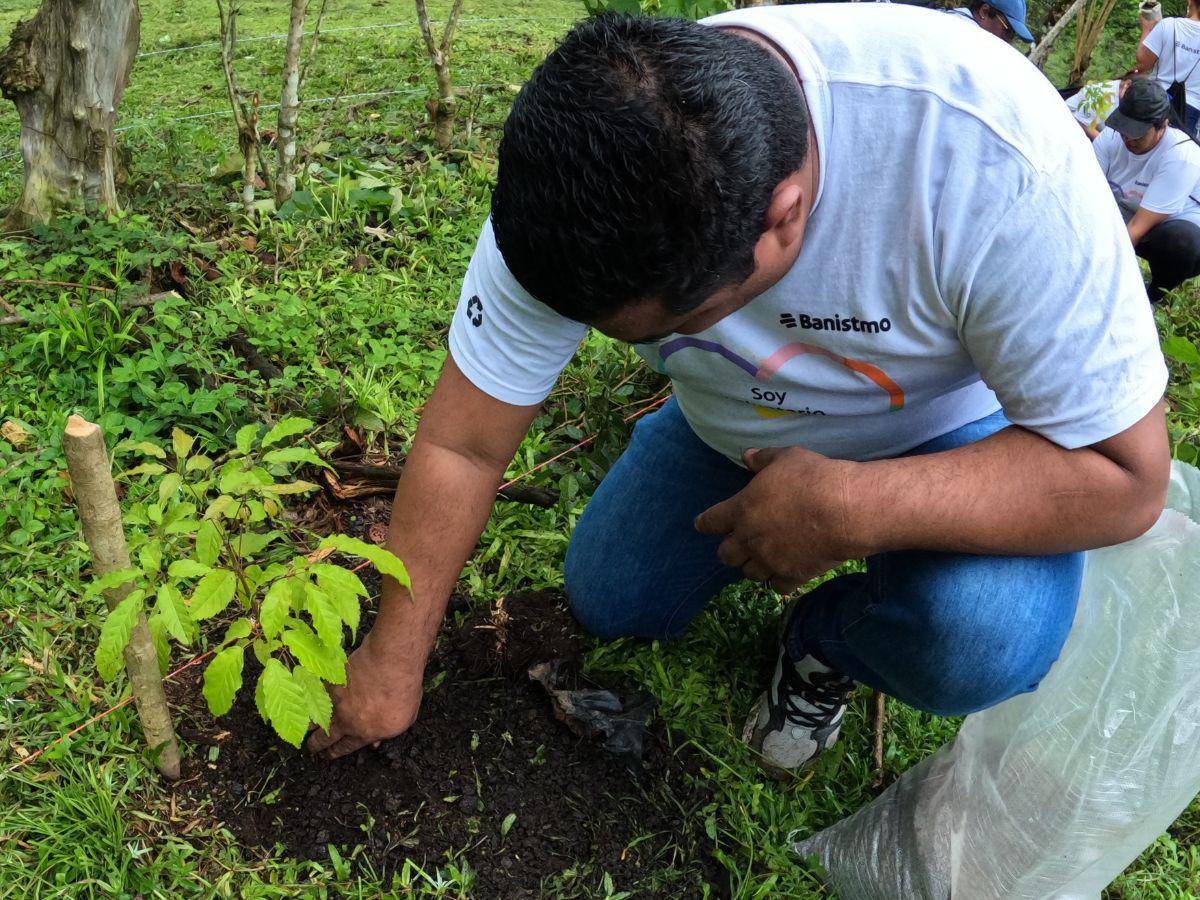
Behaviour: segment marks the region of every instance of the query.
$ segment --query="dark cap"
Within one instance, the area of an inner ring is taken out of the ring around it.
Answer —
[[[1151,128],[1160,125],[1170,114],[1170,100],[1165,90],[1155,81],[1149,78],[1136,78],[1129,84],[1116,109],[1106,120],[1106,126],[1131,139],[1137,139],[1145,135]]]

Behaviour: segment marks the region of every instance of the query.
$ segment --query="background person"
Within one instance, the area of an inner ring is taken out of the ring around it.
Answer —
[[[1175,96],[1176,110],[1182,121],[1182,126],[1190,135],[1196,135],[1200,117],[1200,0],[1187,0],[1187,18],[1171,17],[1162,19],[1145,36],[1139,45],[1136,57],[1138,71],[1143,74],[1151,74],[1164,89],[1170,90],[1173,84],[1181,84],[1180,95]]]
[[[1150,299],[1156,301],[1185,280],[1200,274],[1200,147],[1186,133],[1170,125],[1171,105],[1165,90],[1156,82],[1139,78],[1128,87],[1116,111],[1108,117],[1106,130],[1093,142],[1094,151],[1127,222],[1127,231],[1137,254],[1148,261],[1151,270]]]
[[[1010,44],[1015,38],[1030,44],[1034,41],[1026,22],[1026,0],[995,0],[988,2],[977,0],[964,8],[952,8],[949,12],[972,20],[987,32]]]

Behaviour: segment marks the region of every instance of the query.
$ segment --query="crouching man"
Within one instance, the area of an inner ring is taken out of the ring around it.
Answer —
[[[485,523],[499,480],[541,403],[589,327],[628,343],[674,383],[672,401],[637,425],[629,446],[589,502],[566,552],[565,581],[576,616],[599,637],[675,638],[723,587],[750,577],[785,594],[848,559],[867,558],[867,573],[836,577],[786,607],[776,673],[750,717],[746,734],[768,765],[789,771],[809,762],[835,739],[855,681],[937,714],[966,714],[1035,688],[1056,658],[1073,621],[1085,550],[1130,539],[1150,527],[1160,511],[1170,466],[1161,399],[1167,376],[1133,251],[1089,145],[1044,77],[1014,50],[937,12],[896,5],[816,4],[741,10],[704,21],[603,17],[581,22],[524,85],[505,126],[493,205],[465,279],[443,374],[427,406],[396,495],[389,546],[409,564],[413,596],[388,583],[376,625],[351,660],[329,733],[314,734],[309,746],[339,755],[406,730],[418,715],[424,666],[449,594]]]

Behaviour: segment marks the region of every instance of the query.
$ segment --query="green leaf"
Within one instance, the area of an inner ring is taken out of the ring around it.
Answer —
[[[188,434],[177,427],[172,429],[172,447],[178,461],[185,459],[190,451],[194,443],[194,437]]]
[[[213,715],[219,716],[228,712],[238,691],[242,687],[244,659],[243,647],[236,645],[224,648],[216,654],[206,668],[204,674],[202,692]]]
[[[142,608],[143,591],[139,589],[132,592],[117,605],[107,616],[102,626],[99,640],[95,654],[95,661],[98,672],[104,680],[112,680],[121,669],[123,665],[122,653],[128,642]]]
[[[279,532],[273,531],[261,534],[250,532],[239,535],[229,543],[232,548],[242,559],[251,559],[261,552],[265,547],[280,536]]]
[[[165,675],[169,669],[170,646],[167,640],[167,635],[162,615],[154,614],[147,619],[147,624],[156,653],[160,675]]]
[[[268,642],[262,639],[256,639],[250,644],[260,664],[265,667],[270,658],[271,652]]]
[[[211,617],[224,610],[233,598],[236,585],[236,578],[234,572],[222,568],[210,572],[197,583],[190,600],[189,609],[193,621],[200,621]]]
[[[141,547],[138,553],[139,563],[143,572],[150,576],[156,576],[161,569],[162,555],[162,548],[157,542],[151,541]]]
[[[297,666],[292,673],[293,680],[304,690],[309,716],[322,730],[328,730],[332,715],[332,702],[324,683],[316,676],[302,666]]]
[[[290,447],[269,451],[263,457],[263,463],[270,465],[285,463],[307,462],[317,466],[332,469],[330,465],[322,459],[314,450],[304,447]]]
[[[137,579],[140,573],[136,569],[128,568],[109,572],[94,579],[86,586],[85,596],[93,596],[99,593],[119,586]]]
[[[182,476],[176,472],[171,472],[163,477],[159,484],[159,504],[165,507],[169,500],[172,498],[182,485]]]
[[[259,610],[260,623],[264,636],[270,638],[277,635],[291,614],[294,594],[294,583],[300,579],[286,578],[274,582],[268,590]]]
[[[223,494],[219,496],[209,505],[204,514],[204,519],[216,519],[225,515],[233,508],[236,503],[235,497]]]
[[[167,471],[165,466],[159,463],[144,463],[127,470],[121,473],[124,478],[130,478],[141,475],[158,475]]]
[[[198,562],[210,566],[216,563],[219,557],[221,543],[220,532],[215,523],[210,519],[206,518],[200,525],[196,535],[195,557]]]
[[[331,599],[339,616],[353,631],[357,630],[360,619],[360,604],[358,598],[367,596],[368,592],[356,574],[339,566],[328,564],[317,564],[310,568],[310,573],[315,575],[318,584]]]
[[[166,459],[166,452],[155,443],[148,441],[123,441],[115,448],[118,450],[131,450],[160,459]]]
[[[259,424],[248,424],[239,429],[236,434],[235,440],[237,451],[243,455],[248,454],[252,448],[254,440],[258,434],[259,428]]]
[[[231,623],[221,643],[228,644],[242,640],[249,636],[252,630],[251,621],[247,618],[240,618]]]
[[[314,427],[314,423],[307,419],[299,417],[290,417],[282,420],[269,430],[263,439],[261,445],[264,449],[288,437],[310,430]]]
[[[307,732],[310,720],[308,700],[304,688],[294,680],[290,672],[277,659],[270,659],[260,679],[263,689],[261,706],[266,718],[282,738],[299,748]]]
[[[187,459],[184,469],[186,472],[199,471],[206,471],[212,468],[213,462],[212,458],[205,455],[195,455]]]
[[[269,723],[270,721],[265,704],[264,689],[265,691],[265,681],[264,677],[260,676],[255,686],[254,699],[259,714],[263,721]],[[269,657],[258,656],[264,667],[270,662]],[[255,648],[257,653],[259,642],[255,642]]]
[[[411,582],[403,562],[388,550],[344,534],[335,534],[327,537],[320,543],[319,548],[332,548],[344,553],[361,557],[370,561],[380,572],[393,578],[406,588],[411,591]]]
[[[330,647],[340,647],[342,640],[342,620],[331,598],[313,582],[305,582],[306,608],[312,620],[314,627],[321,642]]]
[[[295,628],[288,628],[282,635],[283,642],[303,666],[326,681],[339,685],[345,683],[345,654],[340,646],[332,647],[322,643],[315,634]]]
[[[168,576],[173,579],[195,578],[207,575],[212,569],[209,565],[190,559],[181,559],[171,563],[168,569]]]
[[[180,591],[174,586],[164,584],[158,588],[155,610],[160,617],[167,632],[179,642],[186,645],[190,642],[191,618]]]
[[[1179,362],[1193,366],[1200,366],[1200,351],[1193,342],[1179,335],[1170,335],[1163,342],[1163,349],[1164,353]]]
[[[275,495],[290,495],[308,492],[316,489],[320,486],[314,483],[302,480],[299,480],[294,482],[269,485],[262,486],[262,492]]]

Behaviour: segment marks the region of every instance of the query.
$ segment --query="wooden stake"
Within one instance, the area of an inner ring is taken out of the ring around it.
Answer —
[[[123,531],[122,521],[102,431],[98,426],[72,414],[67,423],[62,442],[85,539],[91,553],[94,571],[99,575],[130,568],[131,564]],[[160,750],[156,761],[160,772],[170,780],[178,779],[180,772],[180,753],[163,687],[156,651],[143,614],[139,616],[123,654],[146,744],[153,750]],[[133,590],[130,583],[103,592],[110,610]]]
[[[886,715],[886,695],[878,691],[873,691],[873,698],[874,765],[875,773],[872,783],[873,787],[878,788],[883,786],[885,774],[884,765],[884,742]]]

